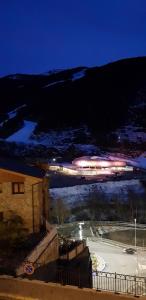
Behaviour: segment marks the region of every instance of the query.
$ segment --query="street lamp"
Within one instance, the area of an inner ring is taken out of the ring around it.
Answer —
[[[84,222],[79,222],[79,237],[81,241],[83,238],[82,225],[84,225]]]
[[[134,219],[135,225],[135,250],[136,248],[136,218]]]

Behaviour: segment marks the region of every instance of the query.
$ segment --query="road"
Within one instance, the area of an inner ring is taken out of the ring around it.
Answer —
[[[89,248],[90,253],[94,252],[99,256],[101,256],[104,260],[106,264],[106,268],[102,271],[109,272],[116,272],[120,274],[135,275],[139,275],[138,272],[138,265],[137,254],[132,254],[132,255],[124,253],[122,247],[111,245],[101,241],[98,241],[94,242],[87,239],[87,245]]]
[[[67,235],[68,233],[72,239],[81,239],[79,240],[85,239],[90,252],[90,253],[94,252],[97,256],[101,256],[104,260],[106,265],[103,271],[108,272],[129,275],[146,276],[146,251],[141,248],[138,249],[137,253],[133,254],[128,254],[123,251],[124,247],[126,248],[126,244],[121,244],[117,242],[112,241],[105,239],[102,240],[100,236],[97,236],[97,231],[94,237],[95,228],[86,222],[80,222],[68,227]],[[66,228],[65,226],[61,233],[65,236]],[[133,246],[127,246],[128,248]],[[119,233],[120,235],[120,230]]]

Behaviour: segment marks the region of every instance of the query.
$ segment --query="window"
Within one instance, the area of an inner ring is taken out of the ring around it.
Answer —
[[[0,212],[0,221],[3,221],[3,212]]]
[[[15,194],[24,194],[24,183],[20,182],[15,182],[13,183],[12,184],[12,193]]]
[[[0,183],[0,193],[2,193],[2,183]]]

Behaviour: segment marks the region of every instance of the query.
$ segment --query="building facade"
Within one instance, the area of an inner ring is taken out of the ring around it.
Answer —
[[[4,159],[0,159],[0,221],[5,221],[9,219],[13,214],[21,217],[23,221],[25,227],[29,233],[38,232],[45,227],[46,222],[49,216],[49,207],[48,184],[48,179],[43,171],[33,167],[20,163],[9,160]]]

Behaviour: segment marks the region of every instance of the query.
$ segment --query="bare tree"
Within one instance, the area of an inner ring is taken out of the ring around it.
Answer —
[[[70,211],[67,205],[63,200],[64,199],[59,198],[52,201],[53,202],[52,213],[52,217],[56,219],[58,224],[63,224],[65,220],[69,217],[70,213]]]
[[[93,188],[88,194],[86,203],[89,211],[90,212],[91,220],[100,220],[104,217],[108,210],[108,203],[107,198],[104,193],[104,192],[97,189],[93,187]]]

